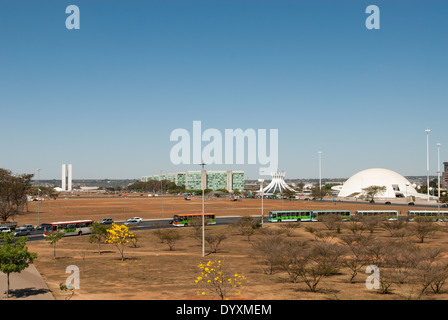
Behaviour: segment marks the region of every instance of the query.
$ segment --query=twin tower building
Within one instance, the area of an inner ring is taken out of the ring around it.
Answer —
[[[61,187],[63,191],[72,191],[72,164],[62,164],[62,182]]]

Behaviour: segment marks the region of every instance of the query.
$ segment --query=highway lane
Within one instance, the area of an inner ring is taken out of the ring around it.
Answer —
[[[168,222],[172,219],[152,219],[148,220],[143,220],[139,226],[135,226],[130,228],[132,230],[150,230],[160,228],[178,228],[173,226]],[[216,225],[225,225],[237,220],[241,217],[234,216],[232,217],[217,217],[217,221]],[[38,241],[44,239],[43,232],[42,230],[35,230],[28,236],[28,241]],[[126,221],[116,221],[115,224],[124,224]]]

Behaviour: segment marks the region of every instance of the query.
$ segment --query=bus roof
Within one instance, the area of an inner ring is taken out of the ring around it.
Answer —
[[[441,211],[435,210],[436,211],[430,210],[409,210],[408,213],[422,213],[420,212],[427,213],[448,213],[448,211],[439,210]]]
[[[92,220],[75,220],[73,221],[64,221],[58,222],[46,223],[44,224],[49,224],[53,225],[58,224],[69,224],[78,223],[91,222],[95,222]]]
[[[399,211],[393,210],[360,210],[355,212],[394,212],[394,213]]]
[[[315,210],[312,212],[350,212],[350,210]]]
[[[274,213],[283,212],[312,212],[312,210],[287,210],[283,211],[269,211],[272,212],[276,212]]]
[[[202,213],[188,213],[186,214],[175,214],[175,216],[202,216]],[[215,213],[204,213],[204,215],[215,215]]]

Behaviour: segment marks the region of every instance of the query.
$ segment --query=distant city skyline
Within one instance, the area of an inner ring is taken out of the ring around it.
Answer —
[[[192,130],[192,121],[201,121],[204,129],[278,129],[278,170],[286,172],[286,179],[319,178],[319,151],[322,151],[322,179],[348,177],[364,169],[386,168],[405,176],[426,176],[426,129],[430,129],[429,138],[429,174],[437,175],[437,143],[441,143],[440,162],[448,161],[446,126],[448,88],[448,46],[446,26],[447,1],[381,1],[279,0],[132,0],[88,1],[44,0],[40,1],[2,0],[0,6],[0,166],[16,173],[39,173],[42,180],[60,179],[61,163],[73,164],[73,179],[127,179],[167,172],[201,170],[199,165],[174,165],[170,160],[170,151],[175,143],[170,141],[170,133],[177,128]],[[259,165],[207,165],[205,170],[243,170],[247,180],[257,180]],[[381,25],[379,30],[366,28],[366,8],[373,4],[380,8]],[[66,7],[74,4],[80,9],[80,29],[66,29]]]

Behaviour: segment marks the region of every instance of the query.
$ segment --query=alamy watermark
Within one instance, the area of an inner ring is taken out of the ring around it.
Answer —
[[[201,121],[193,121],[193,125],[191,134],[187,129],[180,128],[173,130],[170,135],[170,141],[178,142],[171,148],[170,155],[170,159],[172,163],[176,165],[183,164],[198,164],[202,163],[211,164],[224,164],[228,165],[237,164],[246,164],[253,165],[258,164],[266,167],[259,167],[259,175],[267,175],[278,171],[278,129],[269,129],[269,142],[268,139],[267,129],[254,129],[250,128],[243,131],[243,129],[225,129],[223,133],[217,129],[213,128],[209,128],[202,132],[202,125]],[[203,141],[207,143],[203,147]],[[268,144],[269,146],[269,155],[268,152]]]
[[[66,288],[72,290],[72,289],[76,289],[76,290],[80,289],[80,273],[79,268],[75,265],[68,265],[66,269],[65,273],[70,274],[66,279],[65,284]]]
[[[370,274],[367,278],[365,284],[366,284],[366,288],[370,290],[375,289],[379,289],[380,287],[380,271],[378,266],[374,265],[368,265],[366,269],[366,274]]]

